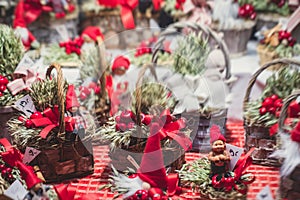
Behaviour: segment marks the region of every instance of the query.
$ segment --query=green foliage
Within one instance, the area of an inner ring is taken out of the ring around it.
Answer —
[[[229,192],[225,192],[224,189],[215,189],[211,184],[211,179],[209,178],[210,172],[210,161],[206,158],[202,158],[190,163],[184,164],[182,168],[178,171],[180,179],[181,185],[185,187],[190,187],[196,192],[200,192],[202,198],[207,199],[229,200],[233,200],[237,199],[238,200],[245,199],[244,195],[234,190],[232,190]]]
[[[12,75],[21,59],[22,59],[24,51],[24,48],[20,39],[20,38],[16,37],[12,28],[6,25],[2,24],[0,24],[0,71],[0,75],[5,76],[10,80],[12,80]]]
[[[57,63],[69,62],[76,63],[81,63],[79,56],[75,53],[72,53],[68,55],[65,51],[65,48],[62,48],[58,45],[60,44],[52,44],[47,49],[45,53],[45,55],[43,55],[44,59],[44,63],[48,65],[54,62]]]
[[[163,9],[172,16],[175,17],[179,16],[183,14],[182,10],[178,9],[175,8],[176,2],[176,0],[165,0],[165,3],[163,5]]]
[[[285,1],[285,3],[281,8],[277,6],[278,5],[274,3],[269,0],[238,0],[238,1],[240,5],[245,5],[243,4],[249,3],[253,5],[256,11],[263,13],[267,12],[272,13],[277,13],[281,15],[286,16],[290,14],[289,6],[288,5],[288,1]]]
[[[191,33],[187,36],[183,38],[180,38],[178,42],[178,46],[175,51],[174,54],[174,63],[173,67],[175,71],[183,75],[198,75],[202,73],[205,69],[205,63],[207,59],[208,55],[210,51],[208,43],[208,41],[203,39],[202,35],[201,33],[197,34],[193,32],[194,33]]]
[[[276,47],[275,49],[276,53],[280,56],[279,57],[283,58],[285,57],[290,58],[296,55],[299,55],[300,53],[300,46],[299,44],[295,44],[293,47],[289,46],[287,46],[281,43],[281,44]],[[269,48],[272,50],[273,48],[274,50],[274,48],[270,46]]]
[[[171,113],[174,108],[176,104],[175,99],[172,95],[171,97],[171,91],[165,86],[158,83],[144,83],[141,87],[141,112],[145,114],[150,114],[151,110],[151,108],[157,108],[170,109]],[[134,98],[132,104],[133,110],[136,106],[136,98]],[[134,97],[136,96],[136,90],[133,94]]]
[[[269,96],[276,94],[279,98],[284,99],[293,92],[293,90],[300,88],[300,72],[297,70],[291,70],[291,67],[286,67],[279,70],[278,73],[275,73],[267,79],[265,87],[260,98],[254,101],[250,101],[246,106],[245,111],[245,116],[247,120],[251,125],[255,124],[269,127],[278,122],[278,118],[271,114],[267,113],[261,116],[259,110],[264,99]]]

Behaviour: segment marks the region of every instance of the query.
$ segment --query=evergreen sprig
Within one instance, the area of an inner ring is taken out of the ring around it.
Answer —
[[[62,63],[67,62],[77,63],[81,64],[80,57],[75,53],[68,54],[65,52],[65,48],[61,48],[59,45],[59,44],[54,43],[56,44],[51,44],[46,50],[44,56],[43,54],[44,59],[44,63],[48,65],[54,62],[58,63]]]
[[[210,50],[208,42],[208,40],[203,38],[201,33],[195,34],[197,33],[193,32],[183,38],[180,38],[178,42],[178,46],[175,51],[174,54],[174,62],[173,67],[175,71],[183,75],[198,75],[202,73],[205,69],[205,63],[207,59]]]
[[[206,158],[201,158],[191,163],[184,164],[182,168],[178,171],[181,185],[188,188],[192,188],[193,191],[201,193],[201,197],[209,199],[228,200],[236,200],[234,199],[240,200],[245,199],[245,196],[235,190],[230,190],[232,191],[226,193],[224,189],[216,189],[211,185],[210,172],[210,161]]]

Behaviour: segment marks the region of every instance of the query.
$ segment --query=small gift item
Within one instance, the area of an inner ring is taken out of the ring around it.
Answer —
[[[213,19],[214,23],[213,25],[214,29],[222,33],[223,33],[223,37],[225,42],[228,47],[231,56],[241,56],[245,54],[247,50],[247,44],[250,38],[253,28],[255,24],[256,13],[254,8],[252,4],[246,3],[239,3],[235,1],[231,0],[216,0],[213,9]]]
[[[181,191],[178,184],[179,182],[179,178],[177,173],[167,173],[164,164],[164,156],[161,145],[161,140],[163,137],[160,133],[163,128],[159,123],[153,122],[150,126],[150,134],[147,140],[146,144],[140,165],[137,172],[128,176],[118,173],[113,167],[114,173],[111,177],[111,182],[112,186],[110,187],[112,191],[116,191],[123,195],[124,199],[132,200],[147,199],[164,199],[173,196]]]
[[[8,123],[13,139],[14,144],[23,152],[27,147],[31,147],[41,152],[29,163],[31,165],[38,165],[47,183],[63,181],[67,179],[81,177],[93,173],[93,168],[94,164],[93,160],[92,151],[91,137],[93,133],[93,129],[86,128],[85,118],[80,114],[78,110],[75,112],[79,105],[72,85],[68,85],[63,79],[61,67],[57,64],[53,64],[48,69],[46,75],[48,79],[36,83],[32,85],[30,94],[27,98],[25,102],[31,102],[32,106],[26,107],[26,110],[22,110],[24,114],[18,117],[12,118]],[[57,69],[57,78],[49,80],[53,68]]]
[[[57,197],[55,191],[50,187],[42,184],[43,180],[41,173],[36,171],[37,166],[32,167],[24,164],[24,155],[20,153],[20,151],[13,147],[11,145],[7,139],[3,138],[0,141],[0,156],[1,154],[0,162],[0,166],[1,170],[0,179],[1,184],[0,191],[0,198],[3,199],[9,198],[13,199],[17,198],[21,198],[25,200],[40,199],[44,198],[51,199],[56,199]],[[18,192],[13,190],[17,188]],[[22,187],[18,189],[18,186]],[[13,191],[13,193],[8,191]]]
[[[148,95],[159,91],[153,91],[157,87],[150,87],[152,91],[147,91],[147,95],[143,89],[148,87],[142,84],[143,77],[149,66],[145,65],[140,72],[135,94],[134,105],[134,110],[125,110],[108,121],[106,125],[100,129],[98,134],[105,140],[109,142],[111,150],[109,154],[113,164],[117,170],[122,171],[126,170],[126,167],[132,167],[131,163],[128,159],[129,155],[139,163],[142,157],[146,143],[149,137],[149,127],[153,121],[158,122],[164,127],[160,131],[162,143],[162,149],[164,156],[164,164],[169,167],[171,171],[173,171],[180,168],[185,161],[184,160],[185,150],[189,149],[191,144],[189,136],[190,131],[185,126],[185,120],[182,118],[177,118],[170,114],[170,110],[168,100],[172,99],[167,97],[168,93],[167,91],[160,88],[162,92],[157,96],[158,98]],[[153,68],[151,71],[154,73],[154,78],[156,76]]]
[[[23,0],[18,2],[15,10],[14,27],[15,28],[19,27],[23,29],[22,32],[27,31],[27,35],[32,37],[22,37],[23,41],[25,41],[31,38],[35,37],[37,41],[44,43],[58,42],[62,36],[60,34],[58,29],[62,27],[66,30],[66,34],[73,38],[77,35],[77,25],[78,10],[75,1],[57,0],[39,0],[35,1],[27,0]]]
[[[277,58],[290,58],[294,56],[296,56],[300,54],[300,46],[296,41],[296,39],[292,37],[291,33],[285,30],[282,30],[280,24],[277,25],[271,29],[263,32],[263,37],[260,41],[260,43],[257,47],[257,51],[259,55],[260,61],[260,65],[263,65]]]
[[[169,55],[168,60],[159,66],[165,64],[163,69],[167,68],[168,73],[161,75],[161,82],[168,86],[173,93],[178,102],[174,109],[174,114],[183,116],[188,119],[188,127],[192,130],[193,146],[192,151],[210,152],[210,148],[208,129],[212,123],[218,124],[221,128],[224,135],[225,129],[229,94],[230,90],[229,86],[233,79],[230,73],[230,62],[228,50],[223,40],[212,30],[208,27],[200,24],[179,22],[169,26],[166,30],[161,33],[159,38],[153,49],[153,55],[152,60],[156,65],[161,58],[159,53],[164,50],[165,41],[172,39],[170,43],[176,45],[175,49]],[[182,35],[177,35],[183,33]]]
[[[272,166],[280,166],[280,160],[270,156],[278,147],[278,139],[277,129],[275,125],[278,121],[279,115],[282,108],[283,99],[290,95],[295,90],[300,88],[300,72],[294,67],[299,67],[300,65],[299,61],[287,59],[277,59],[262,66],[253,76],[249,82],[244,99],[244,115],[245,141],[245,148],[248,152],[252,147],[256,147],[252,155],[253,162],[257,164]],[[266,84],[260,97],[256,100],[250,100],[250,96],[252,88],[258,77],[263,71],[278,64],[281,68],[276,71],[266,80]]]
[[[277,157],[283,159],[282,165],[280,171],[280,197],[283,199],[292,200],[300,198],[299,187],[300,183],[299,179],[300,169],[300,120],[300,103],[299,99],[300,95],[299,90],[297,90],[289,96],[284,100],[281,113],[278,122],[278,131],[279,137],[280,149],[274,152],[272,156]]]
[[[230,155],[226,148],[226,140],[220,131],[219,126],[214,125],[210,128],[212,151],[208,154],[208,158],[202,158],[191,163],[186,164],[178,171],[182,187],[188,187],[192,186],[192,189],[196,192],[200,192],[200,199],[211,199],[230,200],[237,199],[241,200],[246,199],[247,195],[248,185],[254,182],[255,178],[252,174],[246,173],[247,168],[252,164],[252,160],[250,156],[253,150],[253,149],[238,159],[232,170],[229,170]]]

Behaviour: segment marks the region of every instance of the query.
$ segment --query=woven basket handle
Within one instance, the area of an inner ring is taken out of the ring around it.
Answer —
[[[63,74],[61,68],[62,67],[58,64],[54,63],[49,66],[46,73],[46,77],[48,77],[50,78],[52,70],[55,68],[57,72],[57,86],[58,84],[57,92],[59,105],[59,113],[60,111],[59,120],[59,127],[58,138],[60,138],[64,139],[65,137],[65,125],[64,121],[65,115],[64,117],[65,111],[65,107],[64,88],[64,81]]]
[[[287,117],[288,111],[289,106],[292,101],[296,99],[300,96],[300,90],[296,90],[292,93],[294,94],[289,95],[288,97],[284,99],[284,101],[280,114],[278,121],[278,130],[282,132],[284,129],[284,122]]]
[[[151,74],[152,74],[155,79],[155,81],[158,81],[157,75],[154,67],[153,64],[145,64],[139,72],[138,79],[136,83],[136,94],[135,92],[136,105],[135,110],[136,108],[137,125],[140,126],[141,126],[141,116],[140,118],[141,110],[142,92],[142,87],[141,87],[143,83],[143,79],[146,71],[148,70],[146,69],[150,69]]]
[[[98,46],[97,51],[98,49],[99,63],[99,67],[100,71],[99,72],[98,77],[100,77],[100,81],[101,87],[100,97],[105,98],[107,98],[106,83],[106,69],[108,66],[108,64],[106,58],[106,51],[104,43],[102,39],[103,38],[98,37],[97,40],[97,44]]]
[[[285,67],[289,67],[290,65],[294,65],[300,68],[300,62],[295,60],[286,58],[281,58],[283,59],[277,59],[272,61],[265,64],[255,72],[255,73],[250,80],[248,84],[248,85],[245,96],[244,95],[243,108],[244,111],[250,98],[250,94],[253,86],[256,81],[257,77],[266,69],[274,65],[279,64],[280,64],[280,68]]]
[[[159,38],[154,47],[152,58],[152,62],[156,64],[157,64],[158,58],[158,53],[162,48],[163,50],[163,43],[168,35],[169,36],[170,36],[175,34],[179,32],[184,28],[191,28],[192,30],[200,32],[201,31],[205,34],[208,39],[212,38],[217,44],[217,45],[223,53],[225,57],[225,62],[226,70],[225,79],[229,79],[231,76],[231,65],[228,48],[227,47],[224,41],[219,37],[217,33],[207,26],[206,25],[188,22],[178,22],[171,25],[165,30],[161,33]]]

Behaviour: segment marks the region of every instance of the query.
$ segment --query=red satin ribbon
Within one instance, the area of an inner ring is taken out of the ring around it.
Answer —
[[[39,135],[40,135],[41,138],[45,139],[52,129],[58,126],[59,126],[58,119],[59,121],[59,114],[58,107],[56,104],[53,109],[49,108],[48,108],[43,111],[43,115],[46,117],[35,119],[31,119],[35,127],[46,127],[44,128],[43,128]],[[70,132],[74,130],[75,122],[73,118],[71,117],[65,117],[64,123],[65,121],[65,127],[66,131],[70,131]]]
[[[244,155],[244,156],[239,159],[233,171],[234,173],[234,177],[230,177],[228,178],[222,177],[222,179],[218,181],[217,178],[219,176],[218,174],[213,176],[212,179],[212,183],[213,187],[218,188],[224,187],[227,191],[229,191],[233,188],[234,188],[239,192],[243,194],[246,194],[247,190],[246,184],[247,185],[253,182],[254,182],[255,178],[253,175],[250,180],[240,180],[241,176],[245,175],[247,173],[244,173],[248,167],[252,164],[252,159],[250,155],[251,155],[254,150],[254,148],[253,148]],[[239,185],[243,187],[242,190],[239,186]]]
[[[12,167],[17,167],[23,176],[26,174],[26,176],[22,178],[25,179],[26,184],[29,189],[33,186],[37,184],[42,182],[42,180],[40,180],[34,172],[33,168],[30,166],[25,165],[22,161],[23,157],[23,156],[20,152],[20,151],[15,148],[11,146],[10,142],[5,138],[1,138],[3,139],[0,139],[0,144],[1,144],[5,147],[6,151],[1,153],[0,152],[0,157],[1,155],[3,161]]]
[[[59,198],[59,200],[73,200],[75,196],[76,192],[76,187],[70,187],[70,185],[60,184],[59,185],[55,185],[54,188]]]
[[[152,0],[152,2],[154,10],[159,10],[161,7],[161,3],[162,5],[163,0]]]
[[[163,124],[163,128],[161,130],[160,128],[159,134],[161,135],[162,139],[166,137],[168,137],[174,139],[185,151],[189,149],[191,147],[192,143],[192,141],[183,133],[179,130],[185,127],[185,122],[182,118],[178,120],[174,121],[172,121],[172,115],[170,114],[170,110],[166,109],[161,113],[159,121],[160,121],[160,124]]]
[[[109,7],[113,8],[119,5],[121,6],[121,19],[125,29],[131,29],[135,28],[135,25],[133,16],[132,11],[136,8],[138,4],[138,0],[116,0],[112,1],[106,0],[98,0],[99,4]]]

